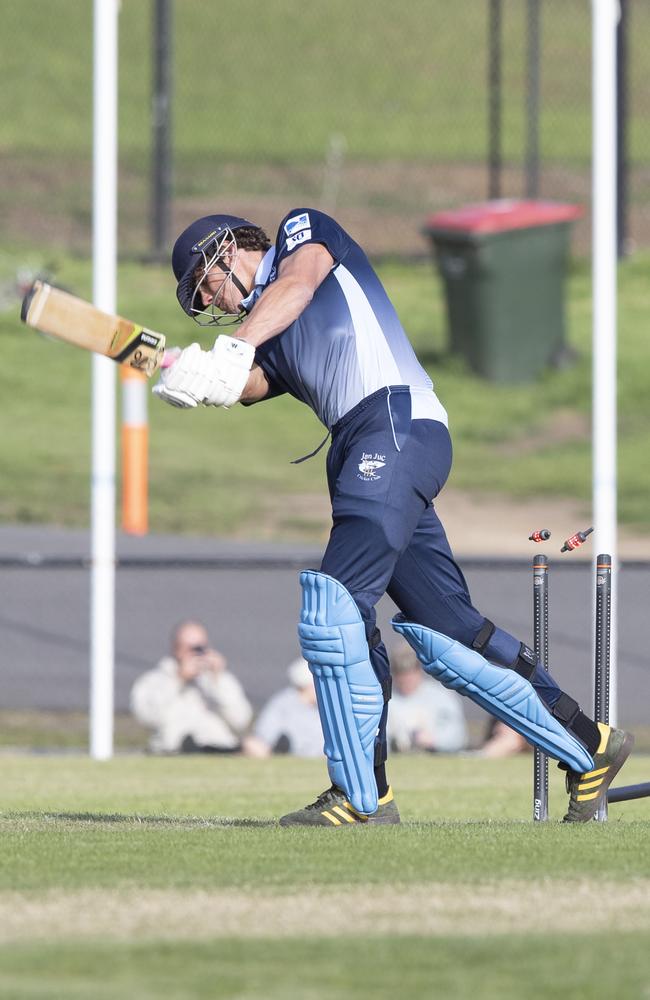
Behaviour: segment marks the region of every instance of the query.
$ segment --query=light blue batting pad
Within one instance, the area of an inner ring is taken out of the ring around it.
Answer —
[[[335,579],[323,573],[309,570],[300,574],[303,600],[298,632],[303,655],[308,663],[314,679],[320,717],[324,735],[324,750],[332,783],[343,790],[354,809],[365,815],[374,813],[378,806],[377,790],[374,774],[374,742],[384,705],[382,690],[369,660],[369,651],[364,625],[357,605],[346,589]]]
[[[536,694],[531,683],[513,670],[494,665],[477,652],[442,634],[417,624],[407,622],[399,615],[392,620],[393,628],[405,637],[415,651],[425,670],[444,685],[466,696],[503,721],[548,755],[567,764],[572,770],[582,773],[592,770],[594,766],[593,759],[584,746],[556,720]]]

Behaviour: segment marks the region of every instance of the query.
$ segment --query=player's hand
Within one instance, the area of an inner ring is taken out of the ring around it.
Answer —
[[[247,381],[254,358],[255,350],[253,346],[240,339],[222,335],[217,338],[211,352],[203,351],[196,343],[182,351],[173,365],[162,372],[160,380],[153,389],[154,393],[170,404],[183,408],[192,408],[199,404],[229,407],[239,400]]]
[[[171,405],[182,408],[195,408],[202,400],[206,384],[203,359],[210,357],[206,352],[202,351],[198,343],[193,343],[187,348],[181,351],[172,365],[162,370],[159,381],[153,388],[153,393]]]
[[[240,399],[248,380],[255,357],[255,348],[244,340],[222,334],[217,337],[211,352],[211,357],[215,366],[216,376],[203,400],[204,405],[222,406],[228,408]]]

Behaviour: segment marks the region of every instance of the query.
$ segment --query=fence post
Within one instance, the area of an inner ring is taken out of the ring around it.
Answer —
[[[540,0],[528,0],[527,11],[526,119],[526,166],[525,195],[529,198],[537,198],[539,194],[539,101],[540,79]]]
[[[490,0],[489,10],[488,81],[488,100],[489,134],[488,167],[489,171],[488,186],[488,195],[490,199],[500,197],[501,191],[501,39],[502,5],[501,0]]]
[[[153,27],[154,49],[152,109],[153,134],[152,139],[152,182],[151,215],[152,257],[159,260],[166,256],[168,247],[170,230],[172,173],[171,132],[171,92],[172,6],[173,0],[153,0]]]

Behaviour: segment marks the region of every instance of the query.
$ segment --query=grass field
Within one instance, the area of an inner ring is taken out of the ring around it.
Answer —
[[[442,290],[430,264],[385,263],[379,270],[417,350],[449,412],[456,453],[449,486],[495,495],[559,495],[589,501],[591,493],[591,321],[590,276],[586,264],[575,265],[568,280],[568,340],[578,353],[576,362],[563,371],[553,371],[533,385],[495,386],[471,375],[460,360],[447,353]],[[182,414],[151,398],[150,476],[151,530],[269,538],[322,538],[327,528],[323,455],[295,467],[289,461],[310,451],[323,437],[323,429],[311,412],[288,396],[245,410],[239,406],[226,413],[209,410]],[[88,524],[90,440],[90,365],[87,353],[39,337],[19,323],[17,306],[0,315],[0,327],[5,363],[12,376],[3,395],[4,415],[13,432],[0,441],[0,460],[5,473],[0,483],[0,516],[4,521]],[[642,461],[650,436],[646,373],[650,366],[650,344],[645,332],[650,300],[647,284],[648,255],[639,255],[619,267],[619,437],[620,520],[649,531],[650,462]],[[171,344],[206,335],[187,320],[177,306],[168,269],[123,264],[119,279],[121,311],[167,333]],[[57,279],[83,296],[90,293],[90,264],[62,256],[53,264]]]
[[[180,158],[206,156],[218,161],[260,159],[298,163],[322,156],[331,132],[344,134],[351,158],[483,158],[486,148],[487,124],[485,85],[488,5],[466,0],[450,10],[444,0],[413,1],[395,18],[393,5],[386,0],[349,5],[342,0],[302,7],[298,18],[289,0],[242,0],[236,8],[208,11],[201,3],[185,0],[174,21],[174,136]],[[58,0],[56,7],[42,0],[5,4],[4,36],[11,41],[3,61],[7,82],[0,99],[2,137],[10,150],[55,149],[62,153],[87,155],[90,135],[92,50],[92,6]],[[549,101],[554,112],[545,126],[545,146],[551,154],[586,160],[589,155],[589,11],[581,5],[546,0],[547,35],[544,49]],[[150,9],[140,4],[123,4],[120,17],[121,123],[125,155],[146,154],[149,140],[152,41]],[[503,19],[504,155],[519,155],[524,139],[524,105],[514,97],[523,92],[525,68],[525,4],[509,2]],[[648,62],[644,47],[638,46],[639,76]],[[29,130],[15,108],[31,111]],[[636,30],[642,32],[648,13],[643,11]],[[224,94],[224,81],[239,81]],[[28,77],[23,72],[28,60],[32,70]]]
[[[275,825],[277,815],[310,799],[324,784],[322,763],[311,761],[120,757],[101,765],[81,757],[2,756],[3,810],[0,816],[0,994],[4,999],[156,997],[272,998],[420,997],[487,998],[646,998],[650,965],[646,944],[650,923],[650,858],[646,849],[650,818],[648,800],[611,806],[609,824],[567,828],[556,822],[537,827],[530,823],[530,758],[491,762],[468,757],[395,757],[392,772],[404,823],[398,828],[334,831],[283,830]],[[650,759],[636,756],[626,767],[625,781],[647,780]],[[551,813],[561,817],[565,797],[556,771],[552,775]]]
[[[208,10],[196,0],[185,0],[173,21],[174,138],[180,159],[206,156],[217,162],[257,159],[299,163],[321,157],[332,132],[344,134],[351,158],[482,159],[486,154],[488,119],[487,111],[488,5],[461,0],[451,10],[446,0],[413,0],[396,16],[390,0],[363,0],[352,7],[343,0],[302,7],[298,18],[290,0],[241,0],[237,7]],[[88,155],[90,133],[92,52],[92,7],[67,0],[33,0],[29,5],[5,2],[3,27],[8,44],[3,62],[6,84],[0,93],[0,136],[7,151],[54,149],[64,154]],[[541,148],[548,159],[588,161],[590,154],[591,15],[587,5],[563,0],[545,0],[541,26]],[[152,48],[151,12],[145,4],[123,4],[120,11],[121,124],[125,156],[148,155]],[[526,3],[510,0],[502,5],[501,43],[503,152],[506,160],[521,157],[525,144]],[[630,115],[632,157],[648,160],[643,89],[648,70],[648,52],[642,41],[650,23],[648,6],[638,3],[632,15],[629,41],[631,94]],[[223,83],[237,78],[237,83],[224,94]],[[23,128],[25,110],[30,112],[30,129]]]
[[[186,221],[216,199],[232,201],[231,210],[264,222],[282,215],[289,202],[334,203],[348,225],[362,225],[365,244],[379,250],[423,251],[417,228],[430,211],[486,196],[489,139],[488,76],[489,3],[415,0],[396,13],[389,0],[302,5],[298,16],[289,0],[242,0],[237,6],[208,8],[197,0],[183,0],[173,17],[171,118],[175,217]],[[90,244],[92,117],[92,4],[9,0],[3,5],[3,34],[7,42],[0,71],[0,208],[4,221],[3,249],[10,253],[18,246],[65,246],[87,253]],[[589,202],[591,141],[591,16],[589,3],[545,0],[541,19],[539,129],[541,196]],[[120,4],[120,252],[132,256],[150,252],[153,41],[151,4]],[[501,4],[501,114],[502,194],[522,196],[527,138],[527,4],[521,0]],[[630,181],[630,233],[637,246],[650,246],[647,170],[650,154],[646,124],[647,37],[650,7],[640,3],[630,5],[628,126]]]
[[[487,5],[468,0],[451,7],[442,0],[407,5],[397,18],[389,2],[303,6],[299,19],[287,0],[246,0],[236,8],[211,12],[188,0],[177,11],[174,40],[175,225],[236,196],[232,210],[274,221],[302,194],[321,204],[325,150],[333,134],[345,137],[347,160],[339,205],[354,234],[369,246],[425,251],[421,223],[430,208],[485,196]],[[91,6],[38,0],[26,5],[13,0],[5,5],[3,28],[7,40],[0,92],[0,210],[6,223],[0,247],[0,304],[20,268],[42,267],[79,294],[90,296]],[[382,264],[382,277],[450,415],[456,455],[450,486],[483,494],[570,496],[588,503],[591,495],[590,386],[591,295],[588,263],[576,263],[569,278],[568,338],[579,354],[575,364],[530,386],[496,387],[474,377],[446,349],[444,303],[430,262]],[[272,538],[322,539],[327,530],[322,455],[296,468],[289,460],[306,453],[320,440],[321,427],[307,409],[285,397],[247,412],[178,414],[151,402],[150,530]],[[89,518],[90,382],[87,356],[25,335],[13,306],[0,314],[3,357],[10,375],[3,397],[5,419],[13,431],[0,442],[0,519],[87,526]],[[177,309],[169,272],[134,258],[148,244],[151,26],[149,5],[122,4],[120,18],[120,253],[120,309],[184,344],[198,334]],[[589,5],[546,0],[542,22],[541,151],[545,163],[579,165],[580,183],[560,195],[589,202]],[[619,430],[620,519],[624,523],[649,531],[650,464],[639,459],[649,447],[650,423],[645,395],[650,349],[645,332],[650,301],[647,289],[648,253],[638,253],[620,267]],[[525,3],[513,0],[503,5],[504,154],[514,196],[521,193],[520,165],[525,125]],[[634,7],[630,40],[630,158],[641,170],[648,157],[644,102],[650,6]],[[633,223],[644,217],[645,180],[631,202]],[[224,100],[220,80],[238,75]],[[205,38],[205,55],[197,55],[198,38]]]

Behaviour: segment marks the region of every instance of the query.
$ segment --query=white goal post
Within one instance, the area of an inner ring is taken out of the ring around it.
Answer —
[[[90,702],[89,725],[90,756],[100,761],[113,757],[114,708],[115,560],[115,459],[116,367],[110,359],[94,354],[92,360],[92,467],[91,490],[90,671]],[[117,133],[118,29],[119,0],[94,0],[93,149],[93,302],[99,308],[111,314],[116,312],[117,236]]]
[[[609,553],[612,557],[612,596],[610,679],[610,721],[615,723],[617,718],[617,588],[618,567],[617,506],[617,234],[616,208],[617,158],[616,107],[617,101],[616,52],[617,25],[620,15],[619,0],[592,0],[592,295],[593,353],[592,386],[592,498],[594,533],[594,554]]]

